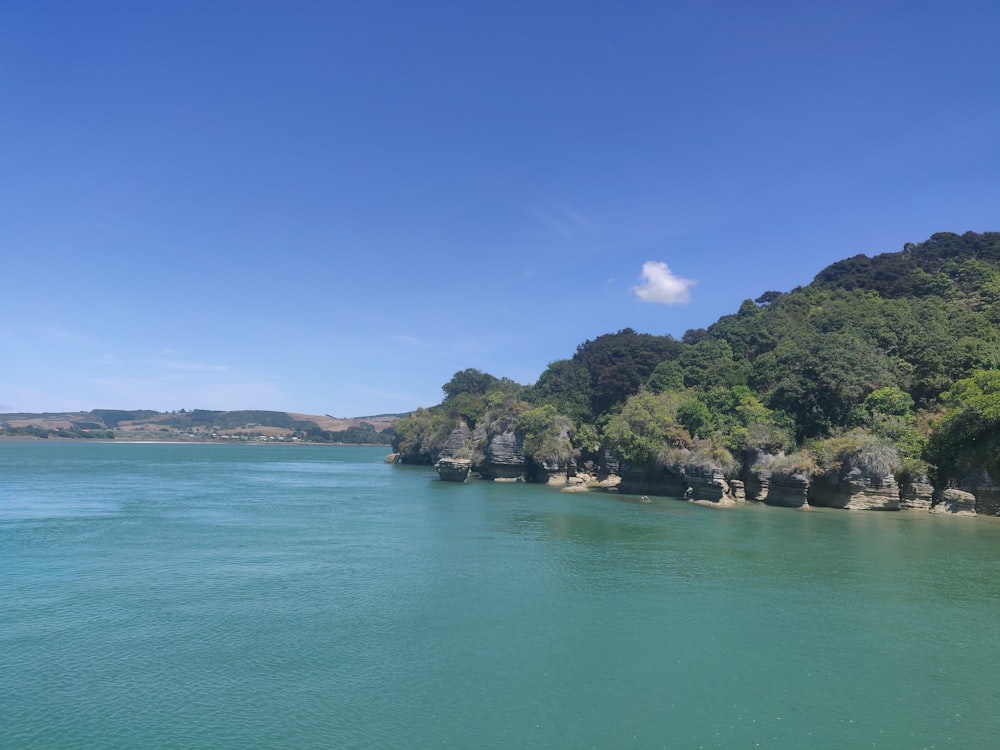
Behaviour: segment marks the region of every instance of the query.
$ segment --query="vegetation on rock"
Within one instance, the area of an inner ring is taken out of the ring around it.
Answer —
[[[705,329],[688,331],[680,340],[625,329],[582,343],[571,358],[554,361],[530,387],[473,370],[461,371],[446,386],[442,405],[417,412],[397,424],[398,446],[405,451],[416,442],[430,449],[460,418],[473,428],[479,420],[504,418],[523,435],[526,455],[537,461],[574,449],[578,456],[594,455],[599,442],[628,464],[651,465],[685,450],[703,468],[714,453],[719,470],[741,464],[746,469],[770,455],[770,470],[811,475],[850,467],[902,476],[931,475],[940,488],[960,482],[967,472],[981,468],[1000,479],[1000,233],[941,234],[895,253],[848,258],[820,271],[811,284],[786,292],[768,291]]]

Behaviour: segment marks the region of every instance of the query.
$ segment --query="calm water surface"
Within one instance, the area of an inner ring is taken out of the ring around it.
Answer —
[[[384,448],[54,443],[0,443],[0,748],[993,748],[1000,736],[1000,525],[994,521],[840,511],[797,512],[754,505],[721,512],[664,499],[646,505],[598,494],[565,494],[539,485],[441,484],[432,470],[383,465]]]

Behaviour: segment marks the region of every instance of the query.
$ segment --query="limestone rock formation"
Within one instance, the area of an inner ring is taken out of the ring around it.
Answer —
[[[949,488],[942,491],[939,500],[931,509],[931,513],[970,516],[976,515],[976,498],[971,493],[954,488]]]
[[[684,476],[688,485],[687,494],[688,499],[697,502],[704,502],[719,505],[732,505],[736,503],[732,490],[721,469],[713,468],[714,469],[693,470],[686,471]]]
[[[437,463],[435,467],[441,480],[445,481],[462,483],[466,481],[471,471],[472,463],[470,459],[443,457]]]
[[[472,437],[476,452],[473,462],[474,469],[483,479],[494,480],[514,480],[527,481],[529,474],[528,461],[523,450],[523,437],[512,429],[490,435],[482,425],[478,425]]]
[[[764,499],[765,504],[776,506],[798,508],[809,508],[808,496],[810,484],[810,480],[807,475],[799,473],[787,474],[775,471],[770,478],[768,493]]]
[[[899,510],[899,488],[892,473],[876,474],[864,471],[858,467],[845,466],[841,472],[829,472],[814,478],[810,484],[808,492],[808,499],[811,505],[818,507],[871,510]]]
[[[469,447],[469,443],[471,436],[471,432],[464,420],[458,420],[457,424],[448,437],[441,449],[439,454],[440,458],[453,458],[457,456],[464,458],[467,454]]]
[[[537,483],[566,484],[576,473],[576,463],[571,459],[564,462],[547,460],[540,462],[530,461],[530,475],[531,481]]]
[[[622,493],[640,495],[655,495],[679,498],[685,498],[687,489],[687,483],[683,473],[662,465],[634,466],[623,463],[619,465],[619,474],[621,478],[619,489]]]
[[[746,502],[746,494],[744,481],[732,479],[728,481],[733,498],[737,502]]]
[[[771,475],[770,464],[776,456],[756,451],[750,451],[746,457],[741,478],[744,484],[745,498],[750,501],[765,502],[770,488]]]
[[[1000,515],[1000,485],[984,468],[967,475],[960,484],[960,489],[972,494],[975,498],[975,506],[977,515]]]
[[[901,483],[899,509],[904,510],[919,510],[928,511],[932,508],[934,489],[927,475],[916,475],[906,479]]]

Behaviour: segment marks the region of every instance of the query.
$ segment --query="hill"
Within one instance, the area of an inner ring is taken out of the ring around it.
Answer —
[[[925,242],[875,256],[857,255],[820,270],[811,284],[786,292],[768,291],[704,329],[689,330],[679,339],[626,329],[581,343],[571,358],[553,361],[531,387],[473,370],[460,371],[443,389],[446,395],[439,407],[418,411],[397,423],[395,445],[405,460],[430,460],[439,455],[456,424],[471,434],[461,452],[479,461],[493,434],[508,434],[521,443],[528,464],[597,461],[603,448],[626,465],[656,472],[703,470],[745,480],[763,457],[786,457],[788,473],[812,479],[864,466],[881,467],[885,482],[919,476],[932,480],[939,493],[949,487],[1000,480],[1000,233],[935,234]]]
[[[25,413],[0,414],[0,436],[13,437],[150,440],[189,440],[311,442],[365,444],[389,444],[394,434],[392,427],[399,415],[381,415],[370,417],[344,418],[262,410],[228,411],[200,410],[169,412],[134,410],[97,409],[87,412],[29,414]]]

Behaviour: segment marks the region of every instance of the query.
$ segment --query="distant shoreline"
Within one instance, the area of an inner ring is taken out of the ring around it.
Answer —
[[[361,447],[384,448],[391,452],[391,445],[375,443],[347,443],[311,441],[264,441],[242,440],[204,440],[120,439],[52,437],[45,438],[19,435],[0,435],[0,442],[51,443],[123,444],[210,445],[255,445],[306,446],[329,447]]]

